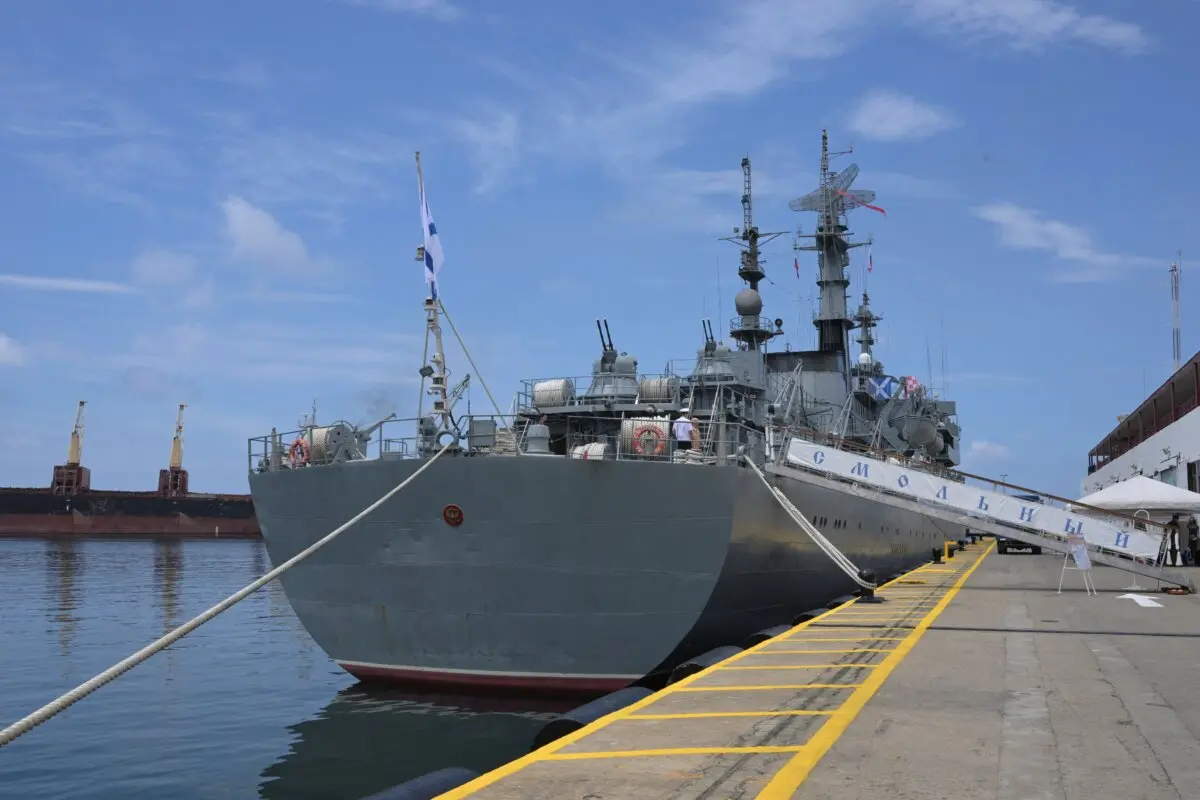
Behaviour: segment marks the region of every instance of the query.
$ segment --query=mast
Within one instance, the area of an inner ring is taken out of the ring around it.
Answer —
[[[1178,259],[1169,267],[1171,287],[1172,311],[1172,343],[1174,372],[1180,370],[1182,353],[1181,345],[1180,294],[1181,253],[1178,253]]]
[[[433,416],[442,430],[452,430],[448,402],[443,342],[439,319],[439,303],[431,287],[430,297],[424,299],[427,326],[426,354],[428,358],[428,342],[431,335],[434,345],[433,357],[427,359],[432,363],[424,364],[420,370],[421,380],[421,399],[426,393],[433,397]],[[415,155],[420,196],[423,205],[425,201],[422,166],[420,152],[416,151]],[[425,262],[425,248],[422,244],[417,251],[417,261]],[[431,380],[429,390],[425,390],[425,379]],[[422,417],[419,405],[418,420]]]
[[[875,192],[868,190],[852,190],[851,187],[859,172],[857,164],[852,163],[839,173],[830,171],[830,157],[850,154],[852,149],[830,153],[827,129],[822,131],[819,184],[815,190],[788,203],[792,210],[818,213],[818,222],[815,233],[796,237],[811,239],[811,245],[794,244],[794,251],[815,251],[818,256],[819,311],[814,322],[818,332],[818,351],[841,354],[849,389],[849,332],[856,324],[848,315],[848,280],[846,270],[850,263],[849,250],[870,243],[848,241],[847,210],[870,204],[875,198]]]
[[[744,189],[742,197],[743,223],[741,229],[735,228],[734,237],[724,238],[742,248],[738,276],[749,285],[735,295],[735,310],[738,316],[730,322],[730,336],[738,342],[739,349],[754,351],[761,350],[767,341],[782,334],[782,319],[776,319],[772,330],[770,321],[759,316],[764,306],[758,288],[759,284],[766,276],[761,263],[760,246],[780,236],[784,232],[761,233],[753,222],[751,164],[747,156],[741,162],[744,179]]]

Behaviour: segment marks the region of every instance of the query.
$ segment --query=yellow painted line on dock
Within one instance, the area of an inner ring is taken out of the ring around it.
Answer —
[[[973,570],[972,565],[912,633],[899,637],[881,637],[866,633],[850,641],[890,639],[899,642],[880,665],[843,664],[825,668],[869,668],[890,664],[887,669],[873,669],[863,683],[818,683],[762,685],[696,686],[696,682],[724,670],[736,669],[732,664],[752,655],[768,651],[769,644],[787,640],[797,642],[822,640],[797,638],[807,632],[820,632],[821,627],[835,627],[823,621],[837,610],[849,608],[857,602],[856,598],[796,626],[787,633],[764,641],[623,708],[603,717],[532,752],[439,796],[438,800],[461,800],[538,762],[651,756],[762,753],[791,753],[796,754],[763,791],[782,785],[781,779],[802,781],[875,691],[894,667],[911,649],[916,640],[947,604]],[[764,691],[851,690],[851,694],[839,709],[832,713],[813,737],[804,745],[727,748],[696,748],[562,753],[563,749],[619,721],[632,718],[640,711],[674,693],[692,692]],[[836,625],[838,634],[853,630],[896,632],[915,629],[902,627]],[[833,725],[837,734],[829,738],[823,733]],[[932,584],[925,593],[943,590],[942,586]],[[976,567],[991,550],[990,546],[975,562]],[[785,797],[780,794],[759,794],[760,798]],[[781,667],[742,667],[759,670]],[[817,739],[828,744],[814,748]],[[900,578],[879,588],[905,581]]]
[[[648,714],[634,714],[627,717],[628,720],[662,720],[695,719],[734,717],[804,716],[828,716],[834,713],[834,710],[754,710],[750,711],[696,712],[680,713]]]
[[[848,654],[871,653],[889,653],[893,651],[893,648],[860,648],[858,649],[806,649],[764,650],[762,654]]]
[[[904,639],[902,636],[898,637],[876,636],[867,635],[858,637],[807,637],[793,636],[777,637],[774,641],[786,641],[802,643],[815,642],[861,642],[865,641],[876,642],[887,642],[891,641],[898,642]],[[779,652],[777,651],[766,651],[769,652]]]
[[[895,669],[915,646],[919,640],[955,597],[969,578],[995,546],[992,541],[944,594],[939,602],[921,621],[912,634],[906,637],[882,663],[879,668],[869,673],[859,690],[853,692],[839,708],[809,739],[803,749],[778,771],[757,796],[757,800],[790,800],[817,764],[841,736]]]
[[[801,751],[806,745],[791,745],[789,746],[748,746],[673,748],[615,751],[581,751],[566,753],[558,752],[540,757],[539,761],[566,761],[665,756],[717,755],[732,754],[766,754],[795,753]],[[437,800],[446,800],[455,796],[452,792],[438,796]]]
[[[727,670],[753,671],[787,669],[810,669],[825,670],[847,668],[862,668],[866,669],[878,667],[880,665],[874,664],[847,663],[849,664],[822,664],[800,665],[791,664],[785,665],[737,665],[726,667]]]
[[[860,688],[863,684],[855,683],[839,684],[825,683],[809,683],[806,684],[741,685],[707,686],[688,686],[675,689],[674,692],[708,692],[731,691],[756,691],[779,690],[806,690],[853,689]]]

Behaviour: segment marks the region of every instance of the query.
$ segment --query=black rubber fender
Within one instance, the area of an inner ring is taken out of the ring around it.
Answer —
[[[480,772],[460,767],[450,767],[431,772],[406,782],[366,797],[361,800],[431,800],[469,782],[480,776]]]
[[[826,608],[831,610],[839,607],[856,599],[853,595],[846,595],[833,599],[826,604]]]
[[[748,637],[743,644],[744,648],[748,649],[791,630],[795,626],[789,625],[778,625],[757,632]]]
[[[672,671],[668,685],[673,684],[685,678],[722,661],[742,651],[743,648],[736,646],[723,646],[708,651],[694,658],[688,660],[675,667]]]
[[[551,720],[535,735],[531,748],[531,752],[540,748],[566,735],[582,728],[600,718],[641,700],[654,693],[646,687],[632,686],[611,693],[589,702]]]
[[[793,618],[792,622],[793,626],[801,624],[810,621],[820,615],[828,612],[831,609],[825,608],[816,608],[802,613]]]

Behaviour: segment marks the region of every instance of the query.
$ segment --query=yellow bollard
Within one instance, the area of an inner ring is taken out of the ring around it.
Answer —
[[[952,543],[948,541],[944,541],[944,556],[946,559],[950,559],[954,558],[954,554],[957,547],[956,543]]]

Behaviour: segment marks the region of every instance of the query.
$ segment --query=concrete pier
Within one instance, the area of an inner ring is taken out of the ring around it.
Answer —
[[[1062,555],[998,555],[987,539],[940,565],[928,565],[881,589],[882,605],[853,602],[759,645],[442,796],[486,800],[599,800],[732,798],[862,800],[935,798],[1017,800],[1196,800],[1200,792],[1200,600],[1131,588],[1131,575],[1099,566],[1092,572],[1100,594],[1089,596],[1078,572],[1068,571],[1058,594]]]

